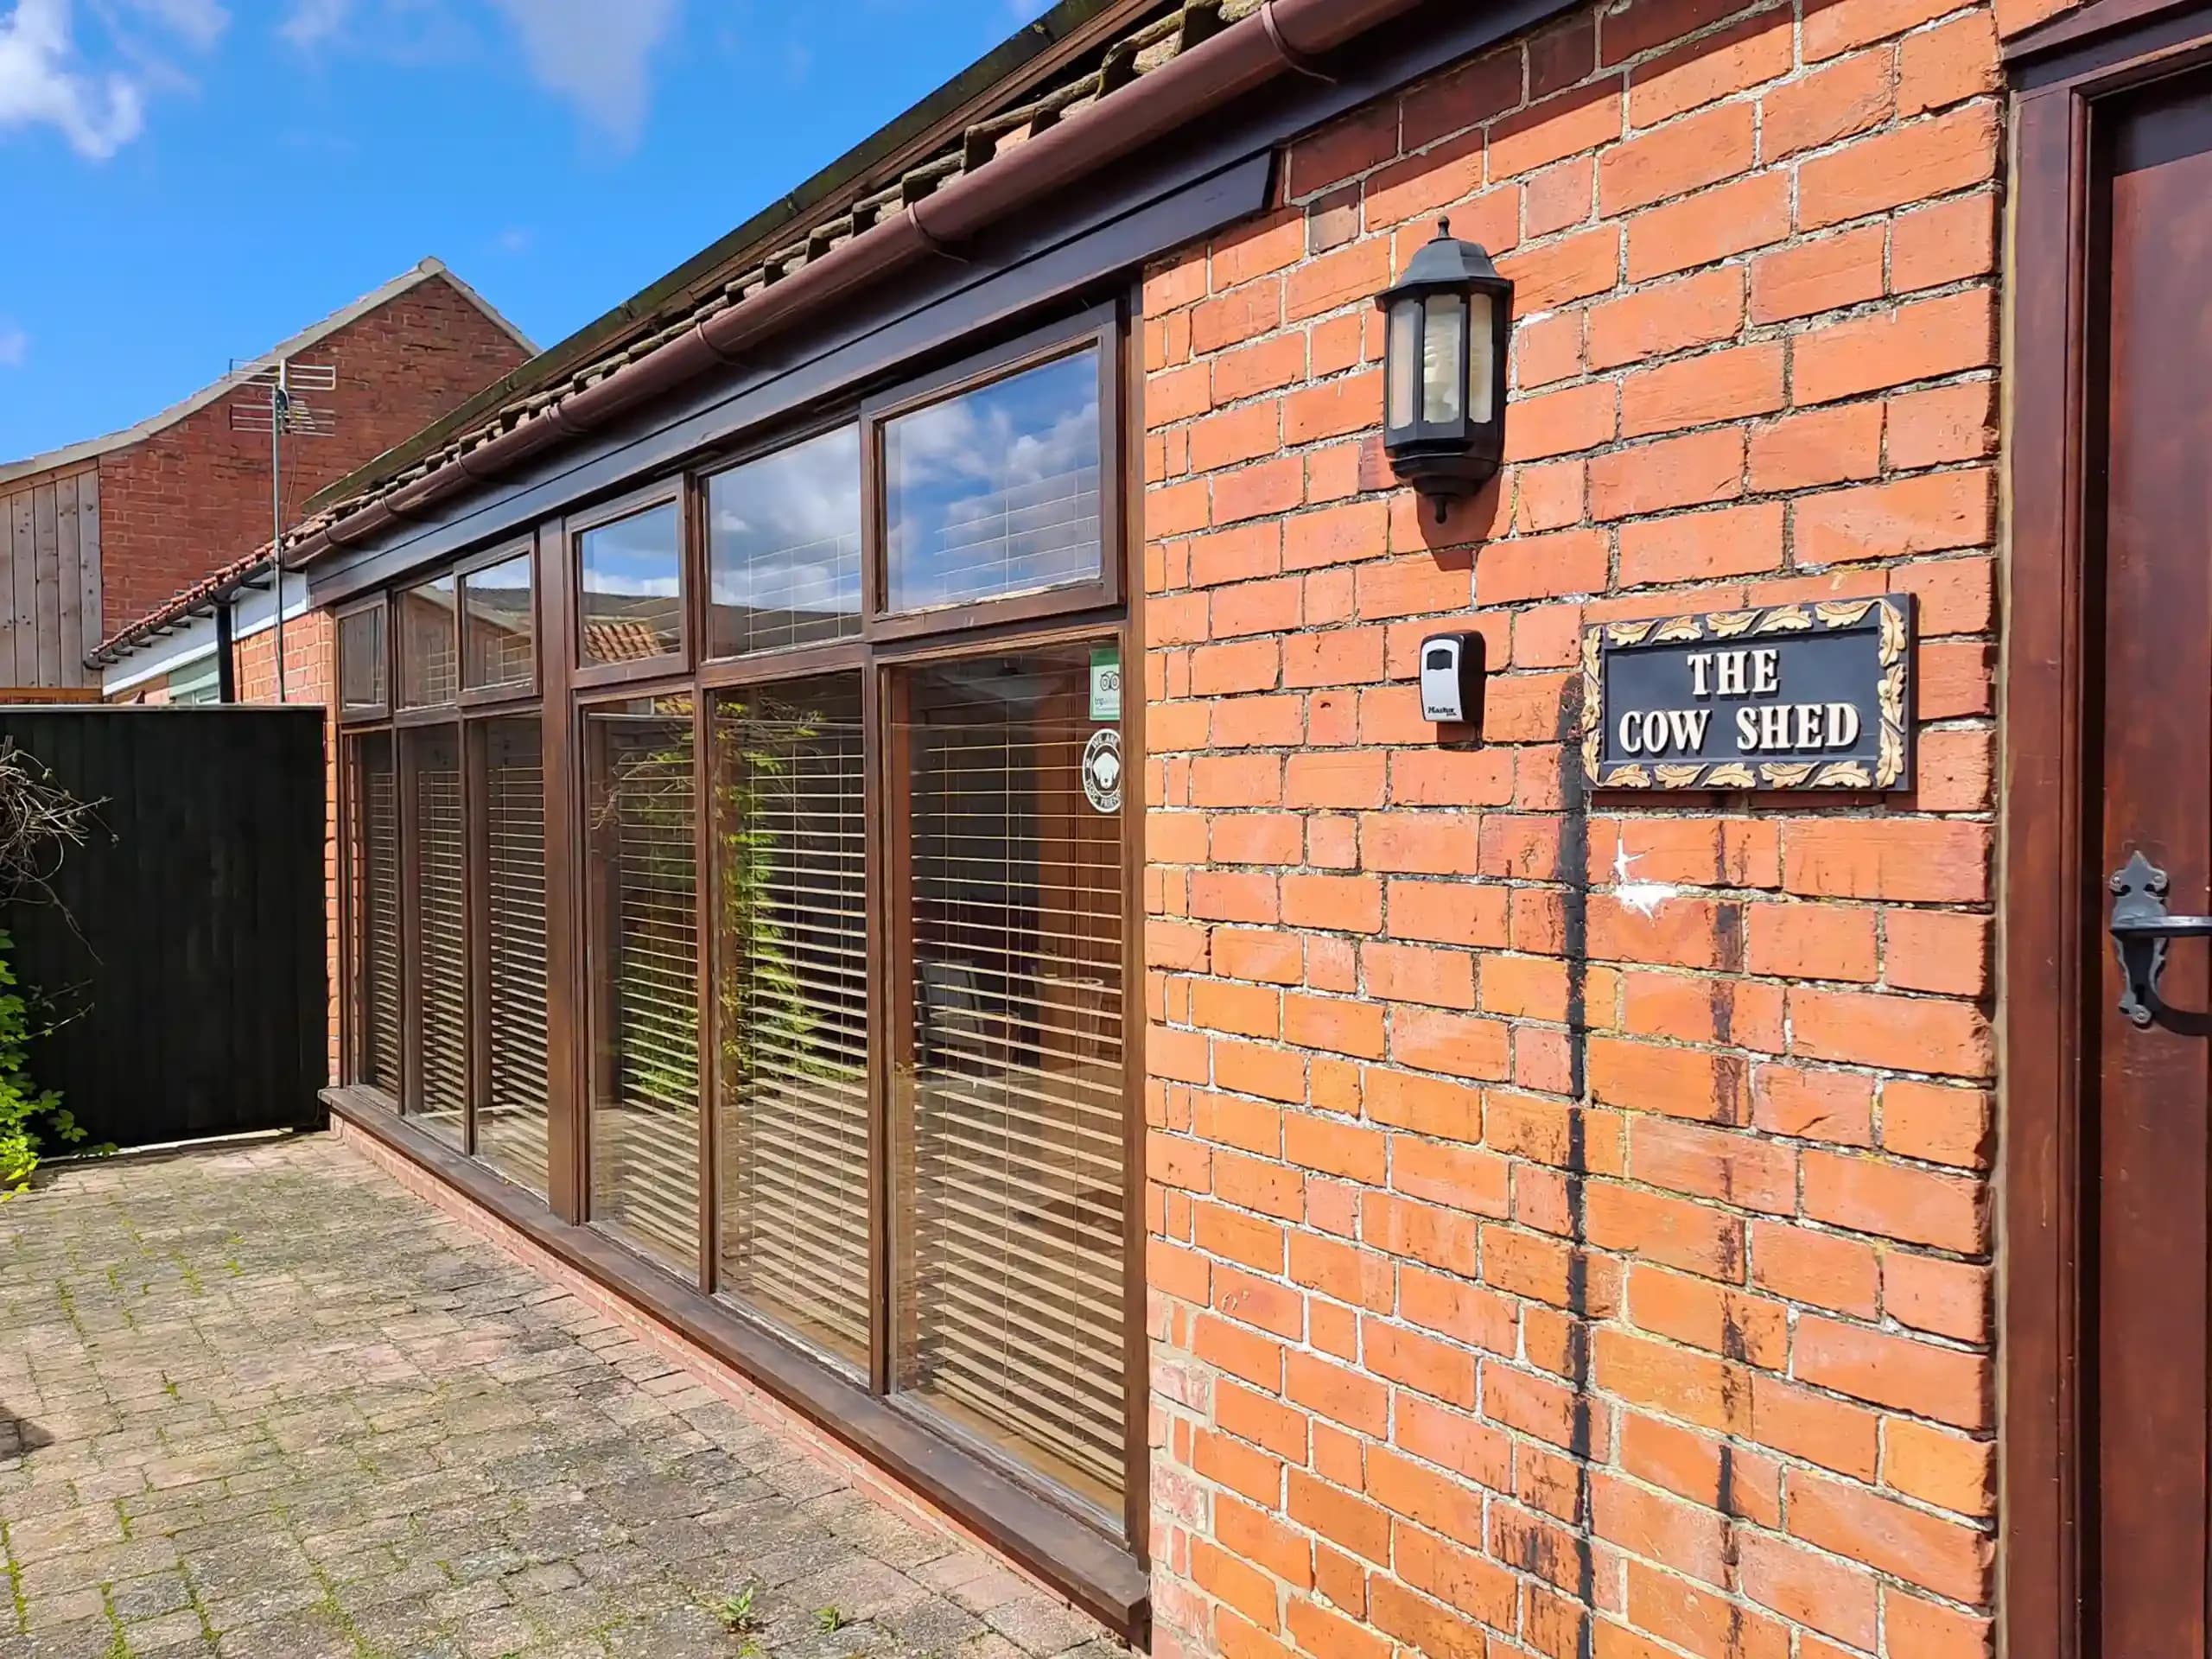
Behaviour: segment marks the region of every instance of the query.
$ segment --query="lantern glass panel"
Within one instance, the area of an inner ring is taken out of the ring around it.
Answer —
[[[1469,296],[1467,416],[1471,425],[1487,424],[1495,418],[1494,396],[1497,345],[1495,319],[1496,296],[1478,291]]]
[[[1455,424],[1462,418],[1466,308],[1462,296],[1454,293],[1429,296],[1425,302],[1425,326],[1422,332],[1423,374],[1422,421],[1429,425]]]
[[[1386,381],[1389,401],[1387,424],[1391,430],[1402,430],[1414,424],[1417,386],[1421,378],[1420,365],[1421,306],[1417,299],[1406,299],[1396,302],[1389,311]]]

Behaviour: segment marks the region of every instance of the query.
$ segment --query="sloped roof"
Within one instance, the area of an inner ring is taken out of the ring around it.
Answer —
[[[276,346],[254,362],[258,365],[296,355],[423,283],[442,277],[526,351],[536,352],[535,345],[481,296],[435,257],[426,257],[416,266]],[[0,463],[0,483],[83,461],[142,441],[181,421],[237,389],[234,375],[216,380],[178,403],[130,427],[14,461]]]
[[[466,455],[838,248],[877,222],[1071,116],[1097,105],[1236,22],[1261,10],[1264,0],[1065,0],[994,53],[789,195],[654,286],[534,359],[413,439],[318,493],[290,537],[303,540]]]

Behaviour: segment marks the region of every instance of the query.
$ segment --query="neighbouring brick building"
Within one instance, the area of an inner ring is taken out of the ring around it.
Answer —
[[[2076,12],[1934,0],[1635,0],[1603,6],[1065,4],[849,158],[429,436],[322,499],[293,554],[334,617],[342,756],[340,1113],[348,1132],[616,1294],[759,1396],[799,1413],[1160,1655],[1950,1659],[2203,1645],[2206,1070],[2184,1020],[2122,1018],[2105,877],[2144,836],[2183,910],[2204,908],[2205,582],[2180,554],[2212,440],[2190,388],[2212,366],[2210,15],[2102,0]],[[1586,629],[1909,600],[1914,770],[1902,791],[1627,791],[1585,774]],[[1515,283],[1503,472],[1440,522],[1385,456],[1382,293],[1444,214]],[[1489,667],[1478,728],[1422,717],[1416,652],[1449,630],[1480,632]],[[541,976],[458,977],[436,929],[459,918]],[[2094,696],[2105,657],[2156,668],[2141,697]],[[2202,1005],[2202,947],[2178,944],[2165,995]]]
[[[232,421],[234,405],[257,394],[225,378],[127,429],[0,466],[0,562],[13,585],[0,608],[0,683],[16,687],[73,687],[102,683],[95,656],[182,592],[267,547],[271,519],[269,436]],[[264,360],[304,359],[335,370],[339,390],[314,395],[334,423],[332,434],[289,445],[284,495],[288,510],[419,430],[530,357],[530,342],[438,261],[428,260],[275,347]]]

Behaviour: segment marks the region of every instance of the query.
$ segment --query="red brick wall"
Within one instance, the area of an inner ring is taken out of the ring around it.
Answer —
[[[103,456],[100,462],[103,543],[103,638],[140,617],[192,582],[267,543],[270,529],[270,440],[231,429],[230,400],[222,398],[142,442]],[[303,354],[305,360],[337,365],[340,388],[324,397],[339,418],[336,436],[292,441],[285,449],[287,519],[316,491],[409,437],[524,360],[524,349],[448,282],[439,276],[418,285],[336,332]]]
[[[1998,83],[1993,13],[1932,0],[1730,5],[1641,0],[1566,21],[1313,135],[1288,155],[1281,211],[1149,272],[1146,300],[1149,1219],[1157,1651],[1177,1656],[1577,1655],[1972,1659],[1990,1647],[1993,1536],[1990,995]],[[1579,631],[1586,621],[1890,592],[1919,601],[1918,789],[1901,796],[1586,797],[1573,747]],[[1442,526],[1361,462],[1381,410],[1377,292],[1446,210],[1520,284],[1505,476]],[[1418,639],[1472,620],[1494,666],[1481,742],[1440,747],[1411,684]]]

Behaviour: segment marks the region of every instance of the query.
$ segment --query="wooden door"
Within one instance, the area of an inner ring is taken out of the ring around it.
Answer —
[[[2108,245],[2092,391],[2101,390],[2101,495],[2088,497],[2088,526],[2103,537],[2101,715],[2095,873],[2106,878],[2095,901],[2107,930],[2088,930],[2101,965],[2088,1150],[2095,1170],[2093,1437],[2096,1651],[2111,1656],[2202,1656],[2207,1650],[2207,1450],[2208,1128],[2212,1113],[2212,938],[2165,940],[2158,995],[2130,1017],[2126,971],[2108,939],[2114,875],[2137,854],[2165,874],[2164,904],[2172,912],[2212,913],[2212,73],[2158,84],[2112,106],[2098,159]],[[2146,939],[2130,948],[2139,976],[2159,946]]]
[[[2212,914],[2212,12],[2139,0],[2092,0],[2010,42],[2014,221],[2005,272],[2012,315],[2006,359],[2010,505],[2004,732],[2004,1644],[2010,1659],[2204,1656],[2208,1650],[2208,1296],[2212,1281],[2212,936],[2169,938],[2156,996],[2128,1007],[2152,943],[2115,950],[2114,905],[2158,899],[2173,917]]]

